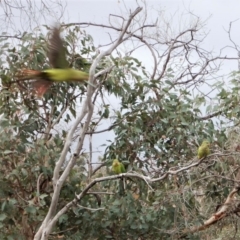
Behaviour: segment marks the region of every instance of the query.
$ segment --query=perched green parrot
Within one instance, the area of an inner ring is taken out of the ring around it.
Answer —
[[[112,170],[115,174],[119,174],[127,172],[126,171],[124,166],[121,162],[120,163],[118,159],[114,159],[112,165]],[[124,195],[124,182],[122,178],[119,181],[119,195],[122,196]]]
[[[53,82],[72,81],[81,81],[88,80],[88,73],[70,68],[65,56],[66,49],[64,48],[62,40],[60,36],[60,29],[56,27],[52,31],[51,36],[49,40],[48,53],[48,57],[52,68],[41,71],[26,69],[22,70],[18,80],[23,81],[21,80],[26,80],[37,79],[33,83],[33,87],[37,95],[41,97],[49,88]]]
[[[200,159],[204,157],[207,157],[210,153],[210,148],[209,150],[210,143],[206,140],[204,140],[201,145],[198,149],[198,158]]]
[[[112,165],[112,169],[115,174],[125,173],[126,171],[124,166],[121,162],[120,163],[118,159],[114,159]]]

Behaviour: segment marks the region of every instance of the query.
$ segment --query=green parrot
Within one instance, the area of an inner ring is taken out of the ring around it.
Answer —
[[[121,162],[120,163],[118,159],[114,159],[112,165],[112,169],[115,174],[125,173],[126,171],[124,166]]]
[[[49,40],[48,53],[48,57],[52,68],[41,71],[27,69],[23,69],[19,77],[18,81],[36,79],[33,83],[33,87],[36,93],[39,97],[43,96],[45,92],[49,89],[53,82],[74,81],[79,81],[83,82],[84,80],[88,80],[89,75],[85,72],[73,69],[74,68],[69,68],[69,65],[66,59],[66,49],[64,48],[62,40],[60,36],[60,29],[56,27],[52,30],[51,36]]]
[[[200,159],[206,157],[210,154],[210,150],[209,148],[210,144],[209,141],[205,140],[204,140],[201,145],[198,149],[198,158]]]
[[[115,174],[119,174],[127,172],[126,171],[124,166],[121,162],[120,163],[118,159],[114,159],[112,165],[112,170]],[[121,178],[119,181],[119,195],[122,196],[124,195],[124,180]]]

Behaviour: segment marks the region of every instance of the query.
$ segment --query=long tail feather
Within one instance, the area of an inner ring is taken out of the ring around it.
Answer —
[[[37,78],[41,76],[41,72],[36,70],[26,69],[22,69],[16,76],[18,80],[29,80],[35,78]]]

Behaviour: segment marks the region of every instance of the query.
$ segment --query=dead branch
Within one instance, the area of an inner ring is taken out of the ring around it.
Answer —
[[[199,226],[195,226],[188,229],[183,230],[181,236],[180,235],[179,239],[186,237],[187,234],[197,232],[204,230],[208,228],[212,225],[216,223],[222,219],[234,213],[236,214],[240,212],[239,204],[236,204],[235,194],[239,192],[240,188],[240,186],[237,186],[231,191],[226,200],[219,208],[209,219],[205,221],[203,225]]]

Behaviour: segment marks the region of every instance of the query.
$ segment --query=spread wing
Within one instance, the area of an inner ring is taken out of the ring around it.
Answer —
[[[66,59],[66,49],[64,48],[62,40],[60,36],[60,29],[59,27],[55,27],[52,31],[51,35],[49,39],[48,54],[49,61],[53,68],[67,68],[69,64],[68,63]]]

